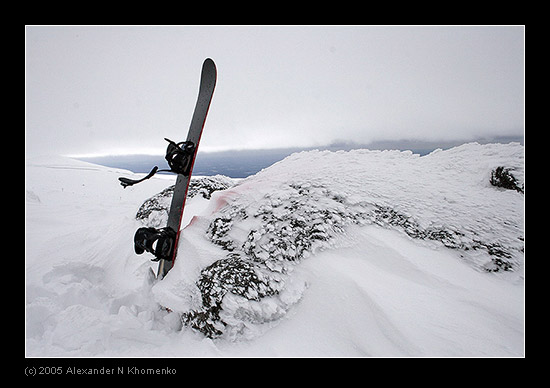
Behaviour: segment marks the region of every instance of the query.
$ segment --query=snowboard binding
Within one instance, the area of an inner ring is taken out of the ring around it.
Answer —
[[[190,174],[196,146],[192,141],[188,141],[176,143],[168,138],[164,139],[169,142],[165,157],[169,165],[170,169],[165,169],[159,170],[157,166],[154,166],[147,176],[143,177],[142,179],[136,180],[123,177],[118,178],[123,188],[134,185],[150,178],[158,172],[171,172],[188,176]]]
[[[168,138],[164,138],[169,144],[167,148],[165,159],[166,159],[170,167],[170,171],[187,176],[189,176],[190,171],[194,153],[195,153],[195,146],[193,142],[189,141],[182,142],[176,143]]]
[[[137,254],[141,254],[145,251],[151,253],[156,257],[152,261],[157,261],[162,260],[172,261],[176,237],[176,233],[172,228],[168,227],[158,229],[150,227],[142,227],[137,230],[134,237],[134,249]]]

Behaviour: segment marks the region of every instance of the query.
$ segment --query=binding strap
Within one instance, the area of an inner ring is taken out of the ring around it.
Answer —
[[[158,170],[158,166],[154,166],[153,168],[148,175],[141,179],[137,180],[129,179],[130,178],[120,177],[118,178],[121,183],[121,185],[125,188],[141,182],[152,177],[154,175],[155,175]]]

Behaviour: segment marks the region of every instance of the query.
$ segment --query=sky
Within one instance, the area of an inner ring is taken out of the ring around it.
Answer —
[[[202,63],[208,57],[216,61],[218,80],[201,141],[200,151],[322,146],[336,142],[359,143],[402,139],[432,141],[467,140],[481,137],[520,136],[524,134],[525,30],[524,26],[27,26],[25,32],[25,134],[27,154],[93,155],[145,153],[164,154],[166,147],[165,137],[178,141],[185,140],[196,101]]]

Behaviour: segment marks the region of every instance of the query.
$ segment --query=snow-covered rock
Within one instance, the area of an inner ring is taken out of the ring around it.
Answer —
[[[303,284],[288,290],[294,268],[305,259],[319,252],[351,243],[346,240],[347,229],[353,225],[375,225],[404,234],[419,244],[435,249],[449,248],[457,251],[457,259],[462,260],[476,270],[487,272],[521,272],[523,263],[523,195],[517,192],[498,189],[490,184],[491,173],[498,165],[507,165],[523,178],[523,147],[518,144],[492,145],[467,144],[447,151],[438,150],[424,157],[407,152],[358,150],[347,152],[314,151],[295,154],[244,181],[239,185],[214,198],[214,210],[208,219],[195,225],[214,244],[228,252],[215,259],[200,262],[200,267],[186,267],[185,272],[200,273],[194,281],[197,295],[190,304],[169,306],[182,312],[183,322],[210,337],[224,335],[230,338],[251,337],[263,331],[257,327],[281,318],[301,297],[287,298],[287,294],[301,294],[307,287]]]
[[[140,207],[137,212],[136,217],[139,220],[145,225],[156,228],[165,226],[167,223],[170,205],[174,190],[175,185],[171,185],[165,189],[145,201]],[[209,177],[192,177],[188,190],[188,198],[192,198],[198,195],[205,199],[209,200],[213,192],[227,189],[235,185],[238,180],[220,175]]]

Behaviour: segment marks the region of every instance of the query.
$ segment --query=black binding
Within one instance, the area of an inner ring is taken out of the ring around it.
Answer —
[[[162,259],[168,261],[172,260],[176,238],[176,233],[172,228],[168,227],[158,229],[150,227],[142,227],[137,230],[134,237],[134,249],[137,254],[141,254],[145,251],[151,253],[156,257],[151,261],[158,261]]]
[[[195,146],[193,142],[189,141],[182,142],[176,143],[167,138],[164,139],[169,142],[165,158],[170,166],[172,172],[188,176],[190,171],[194,153],[195,151]]]
[[[139,183],[152,177],[158,172],[171,172],[184,175],[185,176],[189,176],[195,150],[194,142],[188,141],[176,143],[168,138],[164,139],[169,142],[165,157],[169,165],[170,169],[165,169],[159,170],[157,166],[153,167],[149,174],[141,179],[137,180],[121,177],[118,178],[124,188]]]

